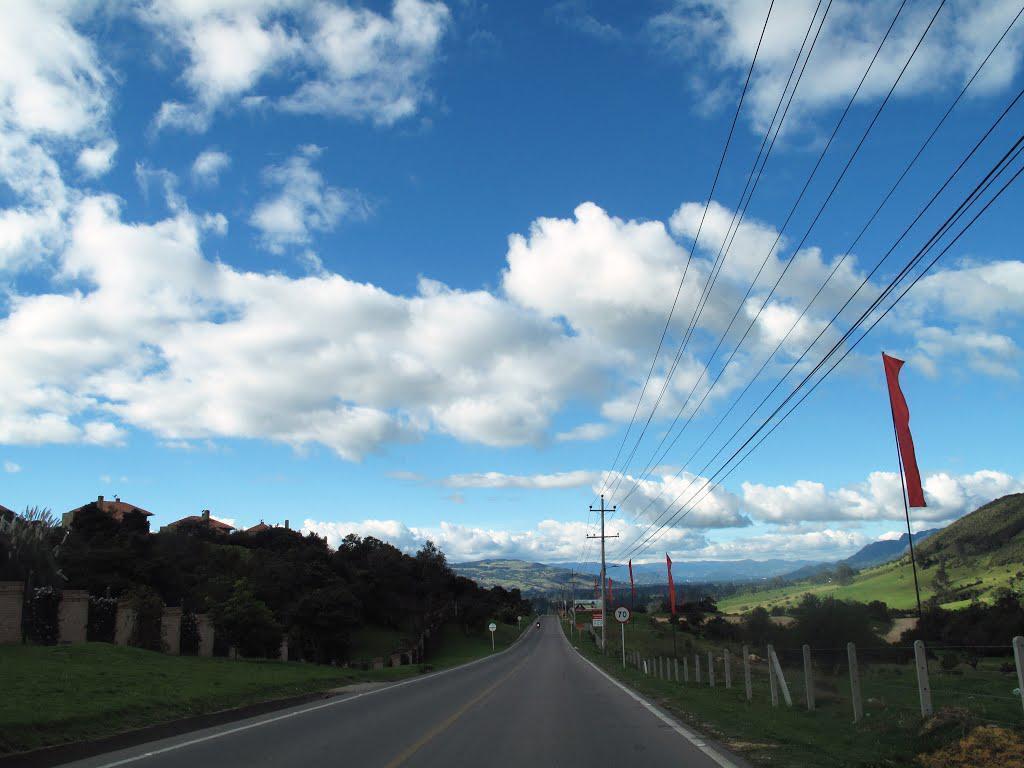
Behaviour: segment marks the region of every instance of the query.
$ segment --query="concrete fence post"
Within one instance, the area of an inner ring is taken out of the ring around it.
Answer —
[[[0,645],[9,644],[20,644],[22,640],[22,614],[24,599],[24,582],[0,581]]]
[[[792,700],[782,668],[777,655],[773,647],[769,645],[769,662],[775,674],[779,690],[781,691],[785,702],[788,708],[792,706]]]
[[[713,652],[709,650],[707,653],[708,679],[709,687],[715,687],[715,669]]]
[[[197,632],[199,640],[198,645],[198,656],[203,657],[212,657],[214,645],[214,629],[208,614],[197,614],[195,617]]]
[[[813,679],[813,673],[811,659],[811,650],[809,644],[804,644],[802,647],[805,690],[806,705],[809,712],[815,710],[815,701]]]
[[[1024,706],[1024,636],[1015,636],[1012,641],[1018,682],[1018,689],[1020,693],[1023,708]]]
[[[767,661],[770,689],[771,705],[773,708],[778,707],[779,703],[777,682],[773,666],[771,662],[771,658],[773,654],[773,647],[769,644],[767,647]]]
[[[744,676],[745,694],[748,702],[752,702],[752,682],[750,664],[750,654],[748,645],[742,645],[742,656]]]
[[[925,648],[923,641],[917,639],[914,643],[914,649],[921,713],[922,717],[929,717],[933,713],[931,693],[928,674],[927,660]]]
[[[667,678],[667,668],[666,661],[663,657],[659,657],[659,678],[663,680]]]
[[[89,607],[89,594],[87,590],[64,590],[61,595],[61,599],[58,609],[58,636],[60,644],[76,644],[86,642],[87,638],[88,611]]]
[[[688,684],[690,679],[689,672],[688,660],[685,656],[683,659],[683,680],[684,684]]]
[[[724,679],[726,688],[730,690],[732,686],[731,671],[731,657],[729,648],[725,648],[723,652]]]
[[[679,662],[678,658],[673,659],[674,665],[674,674],[675,682],[678,683],[680,682],[679,667]]]
[[[855,644],[852,642],[848,642],[847,646],[849,670],[850,670],[851,696],[855,723],[859,722],[863,717],[863,707],[861,695],[859,674]]]
[[[115,644],[119,646],[128,646],[134,633],[136,618],[136,610],[127,601],[119,600],[117,604],[115,623]]]
[[[167,654],[176,656],[180,654],[181,620],[182,622],[182,608],[179,607],[173,608],[164,607],[161,617],[161,633],[162,643]]]
[[[701,683],[701,673],[700,658],[699,654],[694,654],[695,668],[694,666],[695,674],[695,683],[699,686]]]

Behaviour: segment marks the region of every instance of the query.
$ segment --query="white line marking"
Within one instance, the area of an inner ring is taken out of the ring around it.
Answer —
[[[688,741],[722,768],[741,768],[737,764],[732,762],[712,747],[707,744],[699,734],[682,725],[678,721],[614,678],[584,656],[580,650],[573,647],[580,659],[589,665],[613,684],[643,706],[651,713]],[[563,631],[561,633],[563,638],[568,642]]]
[[[524,631],[511,645],[499,652],[461,665],[404,681],[385,687],[331,700],[327,702],[215,733],[130,757],[97,766],[97,768],[113,768],[211,740],[312,712],[329,707],[350,702],[360,698],[393,690],[397,688],[431,679],[495,659],[516,647],[524,637],[531,633]]]

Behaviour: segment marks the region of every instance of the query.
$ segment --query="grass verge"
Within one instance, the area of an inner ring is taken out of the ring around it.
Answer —
[[[441,646],[424,666],[413,665],[370,671],[292,662],[181,657],[99,643],[65,646],[2,646],[0,655],[0,755],[112,735],[147,726],[262,702],[316,693],[355,683],[395,681],[419,675],[421,671],[450,667],[491,654],[489,632],[465,636],[458,627],[445,624]],[[501,651],[519,636],[518,628],[501,625],[496,633],[496,650]]]

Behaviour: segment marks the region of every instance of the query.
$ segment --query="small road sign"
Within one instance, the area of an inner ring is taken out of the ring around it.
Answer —
[[[494,632],[496,631],[497,627],[495,623],[491,622],[488,626],[489,631],[493,633]]]
[[[618,622],[623,624],[628,622],[630,617],[630,613],[629,609],[623,606],[619,606],[621,607],[616,608],[614,613],[614,617]]]

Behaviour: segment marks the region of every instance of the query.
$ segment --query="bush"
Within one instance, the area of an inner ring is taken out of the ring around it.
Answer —
[[[195,613],[191,611],[183,611],[181,622],[180,649],[181,655],[192,656],[198,655],[200,637]]]
[[[252,657],[277,658],[282,637],[282,628],[265,603],[255,598],[247,581],[241,578],[235,584],[232,596],[226,601],[214,607],[212,613],[216,631],[229,645],[235,647],[243,656]]]
[[[56,645],[59,638],[59,628],[58,619],[61,594],[48,585],[34,589],[28,605],[27,625],[28,635],[32,643],[40,645]]]
[[[151,589],[147,587],[137,587],[127,597],[129,605],[136,610],[135,624],[129,641],[130,645],[154,651],[163,651],[161,628],[161,622],[163,610],[163,603],[157,594]]]
[[[117,600],[109,597],[90,597],[88,611],[87,640],[91,642],[104,642],[113,643],[115,636],[117,604]]]
[[[947,671],[955,669],[959,665],[960,660],[956,653],[947,652],[942,655],[940,662],[940,666],[942,669]]]

